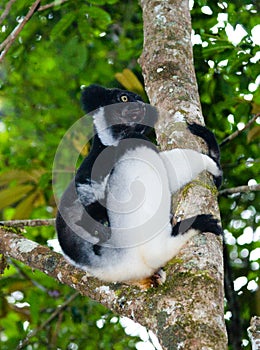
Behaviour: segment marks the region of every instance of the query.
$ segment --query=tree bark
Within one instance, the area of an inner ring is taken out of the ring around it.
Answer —
[[[255,316],[251,318],[250,326],[247,331],[248,331],[248,334],[251,341],[252,346],[252,350],[259,350],[260,344],[260,317]]]
[[[146,89],[152,105],[156,106],[160,113],[160,119],[156,129],[158,142],[163,150],[177,147],[198,149],[203,150],[203,145],[198,143],[187,131],[185,121],[203,123],[203,119],[194,69],[191,37],[191,23],[188,0],[181,1],[177,0],[162,1],[140,0],[143,11],[144,31],[144,48],[140,61],[144,76]],[[163,295],[158,296],[159,301],[156,319],[157,334],[164,349],[227,349],[227,338],[224,319],[224,309],[222,241],[212,234],[202,234],[195,237],[168,266],[167,271],[168,277]],[[203,174],[199,179],[199,183],[186,186],[183,191],[173,198],[173,210],[176,218],[193,216],[200,213],[211,213],[219,217],[216,194],[207,175]]]

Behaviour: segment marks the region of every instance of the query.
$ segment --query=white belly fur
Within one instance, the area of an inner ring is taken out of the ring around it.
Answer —
[[[127,151],[118,163],[108,181],[107,204],[109,218],[112,229],[112,235],[110,240],[105,244],[122,249],[122,255],[120,261],[110,266],[112,258],[105,269],[99,272],[104,274],[103,279],[110,280],[125,280],[127,275],[129,279],[136,279],[145,277],[150,275],[167,262],[173,255],[170,251],[168,255],[166,249],[171,237],[170,212],[171,206],[171,197],[166,169],[160,156],[154,151],[144,146],[132,150]]]

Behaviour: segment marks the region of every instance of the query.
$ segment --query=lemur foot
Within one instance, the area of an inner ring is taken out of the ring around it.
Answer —
[[[126,283],[129,284],[137,286],[141,289],[144,290],[146,290],[150,288],[155,288],[164,283],[166,279],[166,273],[161,267],[159,270],[155,272],[152,276],[145,278],[141,280],[135,281],[130,281]]]

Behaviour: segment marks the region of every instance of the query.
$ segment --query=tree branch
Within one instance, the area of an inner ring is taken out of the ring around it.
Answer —
[[[18,227],[22,227],[29,226],[27,227],[45,226],[50,226],[55,225],[55,221],[57,221],[53,218],[54,219],[44,219],[20,220],[16,220],[0,221],[0,225],[5,226]]]
[[[6,54],[17,37],[22,30],[25,25],[29,20],[34,13],[38,6],[41,0],[36,0],[30,8],[30,9],[26,15],[23,19],[18,25],[0,46],[0,52],[1,50],[0,59],[0,63],[2,62]]]
[[[233,133],[226,138],[221,142],[219,146],[221,147],[225,145],[229,142],[231,141],[244,131],[252,125],[260,115],[259,113],[255,115],[254,116],[251,120],[250,118],[249,122],[240,130],[238,130]]]
[[[148,292],[142,291],[138,288],[132,285],[118,284],[115,283],[107,284],[91,276],[82,270],[75,267],[66,261],[62,255],[23,237],[23,236],[8,231],[0,227],[0,253],[6,256],[17,260],[33,268],[35,268],[52,277],[62,283],[70,286],[78,291],[82,294],[102,304],[116,313],[130,318],[137,322],[139,322],[150,329],[155,333],[157,333],[155,326],[164,315],[164,311],[160,311],[159,303],[163,302],[164,297],[159,298],[155,296],[162,292],[167,294],[167,290],[172,288],[166,284],[162,287],[150,289]]]
[[[5,56],[15,40],[25,25],[29,20],[32,16],[36,10],[40,12],[55,6],[58,6],[68,1],[69,0],[57,0],[49,4],[41,6],[37,9],[40,3],[40,0],[36,0],[30,8],[30,9],[22,21],[15,27],[11,33],[0,45],[0,63],[2,62]],[[7,4],[5,9],[4,11],[0,17],[0,25],[8,15],[10,11],[11,7],[16,0],[10,0]]]
[[[256,191],[260,191],[260,184],[255,184],[257,185],[245,185],[232,188],[230,188],[219,191],[219,195],[234,194],[234,193],[245,192]]]
[[[251,318],[250,326],[247,331],[248,331],[248,334],[251,341],[252,346],[252,350],[259,350],[260,342],[260,317],[256,316]]]
[[[31,281],[29,282],[40,290],[46,292],[47,292],[47,288],[42,285],[38,282],[30,277],[25,272],[17,263],[13,258],[11,261],[12,264],[16,269],[21,276],[26,280]]]
[[[41,11],[43,11],[52,7],[58,6],[68,1],[69,0],[57,0],[49,4],[40,6],[38,9],[39,13]]]
[[[8,15],[10,11],[11,7],[16,1],[17,0],[10,0],[6,5],[5,9],[1,15],[0,18],[0,26],[4,20]]]

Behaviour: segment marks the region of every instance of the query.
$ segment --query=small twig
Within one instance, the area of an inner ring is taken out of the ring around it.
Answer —
[[[18,227],[31,226],[29,227],[44,226],[48,226],[55,225],[55,219],[34,219],[30,220],[16,220],[0,221],[0,225],[5,226]]]
[[[41,0],[36,0],[30,8],[30,9],[26,15],[23,19],[19,24],[12,32],[7,38],[1,45],[0,47],[0,51],[2,51],[0,57],[0,63],[2,62],[6,54],[17,37],[22,30],[25,25],[34,13],[38,6]]]
[[[19,26],[18,24],[13,30],[9,36],[0,44],[0,53],[5,48],[10,41],[11,39],[15,34]],[[1,58],[2,53],[1,53],[0,58]]]
[[[42,11],[43,11],[49,8],[61,5],[61,4],[66,2],[69,0],[57,0],[51,3],[46,5],[40,6],[38,10],[39,12]]]
[[[13,4],[14,2],[15,4],[16,0],[10,0],[6,5],[5,9],[1,15],[0,18],[0,26],[1,24],[8,15],[10,11],[11,7]]]
[[[245,185],[232,188],[230,188],[219,191],[219,195],[232,194],[242,192],[259,191],[260,191],[260,184],[255,184],[257,185]]]
[[[37,8],[39,5],[41,0],[36,0],[30,8],[30,9],[26,15],[23,19],[13,30],[9,35],[0,45],[0,63],[4,61],[3,60],[8,51],[22,30],[25,25],[29,20],[31,18],[35,11],[43,11],[47,9],[52,7],[61,5],[61,4],[66,2],[69,0],[57,0],[49,4],[41,6]],[[1,16],[0,19],[0,24],[6,17],[9,13],[10,9],[12,5],[16,0],[10,0],[6,6],[5,10]]]
[[[240,130],[238,130],[233,133],[226,138],[221,142],[219,146],[221,147],[223,146],[235,138],[246,129],[250,127],[256,120],[260,115],[259,113],[255,115],[254,116],[251,120],[250,118],[249,122]]]
[[[16,349],[19,350],[26,346],[29,343],[30,339],[31,338],[36,335],[39,331],[43,330],[48,324],[62,312],[79,294],[79,292],[77,292],[72,295],[61,305],[51,314],[49,318],[38,327],[30,332],[26,337],[24,340],[20,341],[20,342]]]
[[[50,349],[57,349],[57,346],[56,346],[62,325],[64,312],[63,310],[58,316],[57,319],[54,329],[52,333],[51,338],[49,343],[50,347]]]

